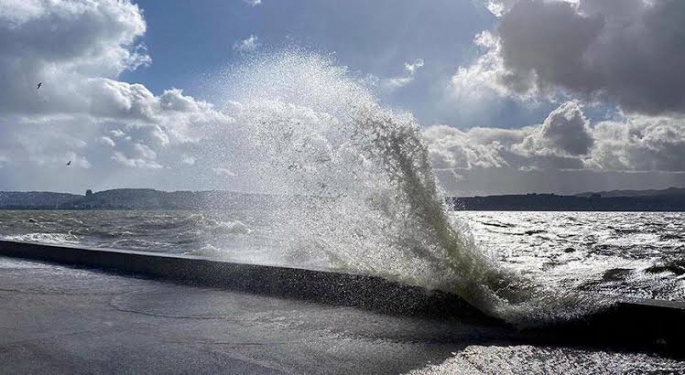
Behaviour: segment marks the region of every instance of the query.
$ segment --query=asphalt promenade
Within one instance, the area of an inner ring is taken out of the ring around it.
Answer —
[[[173,374],[226,373],[398,374],[423,369],[446,361],[468,348],[500,347],[506,350],[523,345],[534,352],[560,348],[564,358],[578,353],[593,359],[596,352],[645,353],[666,358],[682,358],[685,309],[679,304],[652,301],[626,302],[586,320],[557,327],[521,330],[486,316],[467,306],[456,296],[395,283],[379,278],[341,273],[216,262],[200,258],[0,242],[0,374],[63,374],[120,373]],[[487,367],[489,358],[481,358],[469,371],[475,374]]]

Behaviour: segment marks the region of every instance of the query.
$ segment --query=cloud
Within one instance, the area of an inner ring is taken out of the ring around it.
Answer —
[[[388,89],[392,90],[403,87],[414,81],[416,73],[424,66],[424,59],[417,59],[412,62],[406,62],[404,65],[404,75],[398,77],[394,77],[387,80],[384,84]]]
[[[157,96],[142,84],[132,84],[118,79],[122,73],[153,62],[139,40],[147,28],[141,9],[128,0],[57,0],[48,2],[37,0],[0,0],[0,98],[0,143],[3,171],[0,175],[0,189],[33,186],[41,183],[72,190],[81,180],[105,186],[134,184],[160,177],[149,172],[184,163],[176,156],[179,149],[184,150],[205,138],[212,129],[231,123],[231,119],[209,103],[197,100],[172,87]],[[63,173],[67,161],[73,161],[69,174]],[[145,170],[144,174],[135,174],[134,170]],[[35,89],[38,82],[44,83],[40,89]],[[79,170],[89,170],[80,174]]]
[[[496,31],[487,41],[485,54],[470,66],[459,68],[453,79],[456,87],[468,77],[485,87],[505,89],[510,96],[527,97],[573,96],[591,102],[616,102],[627,112],[654,115],[685,114],[685,75],[680,74],[685,63],[685,51],[682,47],[683,24],[682,15],[685,11],[685,2],[669,0],[580,0],[576,1],[527,0],[523,1],[488,1],[489,8],[501,16]]]
[[[0,15],[0,98],[0,116],[23,116],[84,115],[117,120],[128,120],[154,123],[181,113],[209,111],[210,106],[183,95],[180,90],[170,89],[157,97],[141,84],[132,84],[116,80],[121,73],[151,63],[151,59],[137,41],[147,30],[140,8],[129,1],[107,0],[96,2],[82,0],[45,2],[37,0],[3,0]],[[38,82],[44,83],[40,89],[35,89]]]
[[[502,17],[505,13],[509,11],[518,0],[488,0],[485,4],[487,9],[497,17]]]
[[[248,53],[256,51],[261,45],[258,37],[254,35],[250,35],[249,37],[241,41],[237,42],[233,45],[233,49],[241,53]]]
[[[116,144],[111,138],[104,136],[100,138],[99,139],[100,143],[101,143],[110,147],[115,147],[116,145]]]
[[[535,185],[525,183],[526,176],[531,177],[534,172],[551,179],[555,178],[579,189],[584,189],[572,181],[575,176],[584,175],[588,184],[593,178],[615,183],[607,188],[616,188],[629,180],[620,174],[630,175],[637,188],[649,186],[650,179],[658,177],[663,181],[668,175],[685,174],[685,119],[660,116],[626,115],[621,119],[603,121],[591,126],[577,101],[571,101],[562,104],[550,113],[543,123],[516,129],[484,128],[476,127],[465,131],[442,125],[426,127],[424,133],[432,163],[439,176],[446,176],[445,171],[460,176],[460,180],[451,182],[452,176],[443,181],[451,191],[463,190],[465,186],[476,186],[473,179],[485,184],[485,176],[501,179],[505,176],[512,181],[517,181],[528,190],[540,191]],[[507,192],[506,187],[493,187],[490,192]],[[538,176],[533,179],[545,186],[554,186],[542,181],[543,177]],[[479,187],[484,189],[488,184]]]
[[[115,77],[124,71],[134,69],[151,61],[142,47],[134,43],[145,31],[146,26],[139,8],[127,1],[106,0],[101,2],[73,1],[56,1],[48,3],[36,0],[4,0],[2,6],[3,10],[0,15],[0,95],[4,98],[0,103],[0,113],[53,113],[59,111],[67,112],[88,106],[88,92],[108,82],[105,78]],[[102,80],[89,81],[87,77],[103,77]],[[37,82],[43,82],[43,88],[36,90]]]
[[[657,171],[672,172],[685,172],[685,120],[663,117],[634,116],[620,122],[612,121],[600,122],[595,128],[594,133],[597,139],[597,144],[593,153],[593,157],[588,163],[589,167],[605,170]]]
[[[511,91],[504,82],[508,73],[504,65],[504,60],[501,55],[501,45],[498,37],[489,31],[485,31],[478,34],[474,39],[474,44],[480,48],[483,53],[476,62],[467,67],[460,66],[457,71],[453,76],[451,80],[452,89],[451,96],[464,105],[469,105],[502,96],[510,95]],[[520,98],[524,99],[524,95],[520,95]]]
[[[439,125],[426,128],[423,133],[428,143],[428,150],[434,167],[439,170],[444,169],[469,170],[476,168],[500,168],[509,166],[508,162],[501,153],[503,149],[511,146],[509,142],[521,142],[525,133],[501,129],[475,128],[465,132],[445,125]],[[498,133],[493,136],[492,132]],[[507,143],[507,136],[510,137]]]
[[[217,168],[213,168],[213,172],[214,171],[216,175],[224,177],[233,177],[236,175],[230,169],[223,167],[219,167]]]
[[[521,145],[521,149],[536,153],[550,153],[558,155],[569,155],[574,156],[587,155],[594,144],[594,140],[589,127],[589,122],[583,113],[577,102],[567,102],[562,105],[549,114],[542,125],[532,134],[525,139]]]
[[[125,136],[125,134],[122,130],[118,129],[114,129],[109,132],[112,136],[116,138],[120,138]]]
[[[67,132],[61,130],[65,123],[69,123],[71,119],[55,117],[47,121],[38,120],[34,121],[22,119],[9,119],[2,122],[11,126],[0,126],[0,147],[3,151],[5,162],[8,166],[14,166],[18,164],[30,164],[32,168],[62,168],[71,160],[73,168],[89,168],[91,164],[89,153],[90,145],[82,138],[95,136],[94,132],[84,123],[88,120],[84,118],[78,118],[79,122],[71,125],[73,131]],[[13,179],[10,172],[6,172],[2,177],[3,182]],[[20,128],[15,128],[13,124],[19,124]]]
[[[118,151],[113,153],[112,159],[117,162],[125,166],[134,168],[153,169],[159,169],[164,167],[156,162],[156,161],[143,158],[130,158],[125,155],[121,152]]]
[[[262,4],[262,0],[243,0],[246,4],[252,7],[258,6]]]

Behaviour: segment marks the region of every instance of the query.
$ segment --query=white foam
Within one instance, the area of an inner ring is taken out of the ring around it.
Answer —
[[[27,234],[1,236],[5,240],[11,241],[26,242],[31,242],[60,245],[61,244],[78,244],[80,239],[76,236],[71,234],[57,233],[29,233]]]
[[[410,372],[411,375],[459,375],[496,374],[507,375],[550,374],[568,375],[581,374],[607,374],[670,373],[674,374],[685,372],[685,365],[681,362],[670,359],[651,356],[646,354],[616,353],[583,349],[538,347],[524,345],[516,346],[478,346],[474,345],[466,348],[440,364],[431,364],[422,369]]]

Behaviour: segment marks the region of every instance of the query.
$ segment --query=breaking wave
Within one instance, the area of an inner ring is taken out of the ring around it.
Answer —
[[[411,115],[386,108],[374,97],[372,83],[335,64],[332,58],[301,51],[286,51],[258,57],[226,72],[225,112],[235,120],[230,127],[214,129],[216,148],[211,151],[217,162],[238,173],[245,189],[273,194],[283,198],[269,210],[274,228],[284,238],[283,257],[293,266],[318,263],[334,269],[378,275],[407,283],[456,293],[483,311],[518,324],[535,323],[552,319],[571,318],[586,313],[581,306],[599,306],[575,295],[549,290],[499,265],[492,253],[476,246],[466,224],[450,213],[431,168],[430,158],[418,124]]]
[[[80,243],[78,236],[72,234],[54,233],[27,233],[29,234],[8,235],[0,237],[4,240],[10,241],[43,243],[47,244],[64,245],[76,245]]]

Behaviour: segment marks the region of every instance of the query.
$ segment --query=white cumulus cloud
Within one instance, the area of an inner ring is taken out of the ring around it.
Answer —
[[[488,178],[513,185],[490,186],[492,193],[510,190],[531,191],[543,189],[561,190],[578,182],[576,189],[586,189],[594,183],[604,182],[609,184],[601,188],[619,188],[621,183],[632,184],[637,188],[656,187],[649,184],[655,181],[681,181],[678,176],[685,176],[685,119],[660,116],[626,115],[622,118],[590,124],[577,101],[569,101],[552,111],[543,123],[516,129],[490,128],[475,127],[464,131],[443,125],[427,127],[423,133],[427,143],[432,162],[440,177],[448,171],[448,190],[455,191],[476,186],[482,188],[487,185]],[[579,182],[579,175],[586,176],[585,187]],[[454,174],[462,177],[457,181],[449,181]],[[555,179],[560,185],[551,184]]]
[[[423,68],[425,63],[423,59],[417,59],[412,62],[406,62],[404,65],[404,75],[396,77],[389,78],[384,84],[387,88],[391,90],[403,87],[413,82],[418,71]]]
[[[155,96],[145,85],[120,81],[121,73],[153,62],[140,40],[147,28],[141,9],[129,0],[0,0],[0,132],[3,171],[0,175],[0,190],[40,185],[71,189],[80,181],[88,183],[98,182],[103,186],[134,184],[142,178],[157,178],[150,173],[137,175],[131,171],[139,169],[156,170],[181,162],[175,154],[204,138],[211,129],[230,123],[231,119],[208,103],[197,100],[172,87]],[[68,160],[72,162],[69,174],[61,173]],[[76,171],[88,169],[87,175]]]

